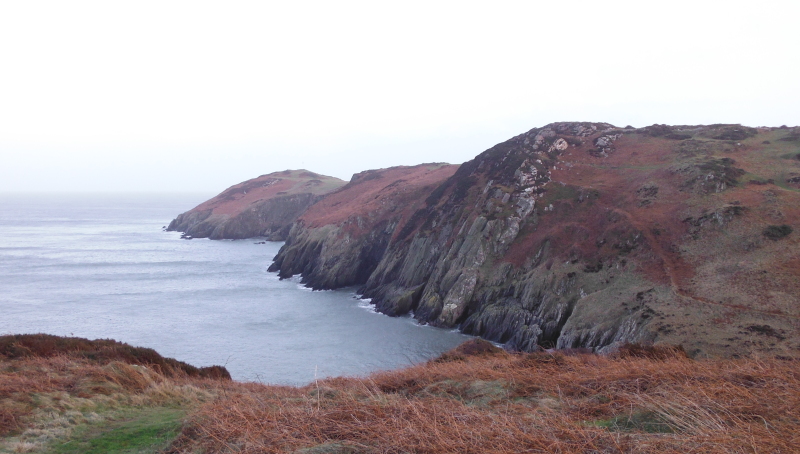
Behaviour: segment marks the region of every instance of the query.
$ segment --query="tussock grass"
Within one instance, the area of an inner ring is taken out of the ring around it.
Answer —
[[[115,361],[102,365],[65,356],[46,358],[27,358],[0,361],[0,406],[3,416],[0,422],[0,452],[49,452],[46,447],[65,442],[90,427],[100,434],[103,428],[131,418],[131,414],[144,416],[177,411],[183,414],[214,398],[229,382],[192,377],[167,377],[144,366],[132,365]]]
[[[104,362],[63,354],[44,357],[26,356],[0,360],[0,420],[4,438],[0,440],[0,452],[157,452],[164,448],[171,453],[485,453],[540,452],[548,453],[683,452],[715,453],[800,452],[800,370],[796,361],[762,358],[694,361],[679,348],[626,346],[610,357],[575,351],[512,354],[481,341],[471,341],[427,363],[361,378],[331,378],[303,387],[270,386],[182,375],[168,376],[154,368],[115,360]]]
[[[210,400],[232,382],[223,378],[230,375],[222,368],[214,368],[215,374],[201,374],[201,369],[161,356],[149,349],[140,349],[113,341],[101,341],[40,335],[28,336],[0,336],[0,438],[0,452],[47,452],[81,434],[95,434],[101,439],[107,438],[105,432],[115,427],[123,432],[131,427],[142,429],[131,433],[139,434],[144,447],[151,433],[176,434],[180,426],[173,419]],[[94,447],[93,442],[84,440],[85,444],[76,444],[78,453]],[[169,444],[171,437],[161,445]]]
[[[689,360],[681,349],[628,347],[614,357],[554,353],[513,354],[483,346],[467,345],[428,363],[401,370],[376,374],[366,378],[333,378],[301,388],[241,384],[197,410],[170,452],[259,452],[493,453],[526,452],[581,453],[590,452],[800,452],[800,373],[796,362],[771,359]]]

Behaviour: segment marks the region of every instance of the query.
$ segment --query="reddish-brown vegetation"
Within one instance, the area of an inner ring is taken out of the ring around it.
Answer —
[[[64,426],[80,424],[87,416],[102,419],[93,412],[126,406],[131,407],[146,405],[183,405],[188,408],[196,406],[199,398],[206,399],[213,393],[234,385],[226,369],[219,366],[199,369],[177,360],[163,357],[151,349],[135,347],[111,340],[91,341],[79,338],[68,338],[46,335],[0,335],[0,437],[19,435],[35,426],[48,425],[48,421],[69,415],[68,421],[55,422],[61,432],[68,433]],[[35,443],[17,442],[20,452],[26,452],[50,439],[40,426],[32,437],[46,439]],[[7,447],[0,441],[0,450]]]
[[[396,218],[399,211],[403,223],[411,213],[420,207],[427,194],[458,170],[458,165],[438,164],[434,163],[414,166],[401,166],[384,169],[367,171],[355,175],[350,183],[339,190],[330,194],[309,209],[300,217],[300,221],[312,228],[330,224],[338,225],[354,217],[369,219],[369,225],[360,226],[353,224],[352,228],[365,232],[384,215]]]
[[[337,178],[317,174],[304,170],[287,170],[263,175],[230,187],[215,197],[195,207],[192,211],[199,211],[212,210],[213,215],[235,215],[241,212],[246,208],[258,202],[281,195],[305,193],[310,193],[320,195],[325,194],[345,184],[345,182]]]
[[[58,348],[44,338],[41,342],[3,343],[3,352],[14,350],[13,356],[0,359],[0,435],[19,434],[35,420],[48,417],[38,409],[44,404],[48,411],[123,402],[127,405],[182,405],[193,412],[169,452],[208,452],[278,453],[289,452],[388,453],[633,452],[702,453],[754,452],[799,452],[800,443],[796,428],[800,420],[800,372],[795,361],[767,358],[691,361],[679,347],[626,345],[609,357],[569,350],[553,353],[513,354],[475,339],[428,363],[362,378],[331,378],[300,388],[204,379],[178,375],[169,378],[149,368],[118,361],[90,359],[75,352],[88,352],[84,340],[64,340]],[[752,326],[753,331],[770,331],[766,326]]]
[[[225,368],[220,366],[214,366],[198,368],[189,364],[170,358],[165,358],[152,349],[140,347],[136,347],[110,339],[91,340],[74,337],[63,337],[44,334],[0,335],[0,359],[67,357],[84,360],[97,364],[105,364],[115,361],[131,364],[147,366],[160,374],[170,377],[183,376],[224,379],[230,380],[231,376]]]
[[[387,169],[360,173],[346,187],[325,197],[302,216],[270,268],[284,277],[302,274],[302,282],[316,289],[363,285],[360,290],[381,311],[394,316],[411,312],[422,322],[463,330],[526,351],[549,345],[603,349],[622,342],[657,342],[683,345],[692,356],[760,354],[798,356],[800,274],[797,226],[800,221],[800,192],[792,183],[800,172],[797,144],[786,129],[745,127],[738,125],[682,126],[655,125],[639,129],[620,129],[605,123],[554,123],[516,136],[481,153],[438,184],[430,177],[423,186],[404,174],[424,167]],[[745,330],[753,324],[771,326],[777,337]]]
[[[340,378],[324,380],[302,388],[276,387],[248,384],[205,406],[196,414],[171,452],[286,452],[306,448],[316,448],[307,452],[446,453],[487,453],[532,452],[574,453],[597,452],[798,452],[800,443],[796,428],[800,420],[800,375],[795,362],[770,359],[710,360],[692,361],[680,349],[627,347],[614,358],[583,354],[513,354],[480,345],[465,346],[436,361],[394,372],[381,373],[365,378]]]

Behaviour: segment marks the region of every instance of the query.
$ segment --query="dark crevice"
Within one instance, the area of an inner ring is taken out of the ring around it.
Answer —
[[[558,341],[560,337],[564,327],[574,311],[575,303],[574,301],[569,303],[566,310],[559,321],[557,322],[556,327],[551,334],[545,337],[547,333],[543,333],[541,342],[542,346],[545,346],[545,342],[553,346],[557,345]]]

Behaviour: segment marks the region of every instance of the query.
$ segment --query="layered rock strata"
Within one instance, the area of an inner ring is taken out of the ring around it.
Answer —
[[[459,166],[437,163],[406,167],[402,166],[386,169],[365,171],[354,175],[349,183],[337,191],[327,196],[302,215],[294,225],[285,244],[275,258],[269,270],[278,271],[282,278],[302,273],[303,282],[315,289],[325,289],[364,284],[383,257],[388,246],[397,233],[397,226],[406,223],[410,215],[423,206],[428,195],[440,184],[454,173]]]
[[[662,342],[683,344],[691,353],[732,355],[746,349],[795,356],[800,348],[800,242],[790,226],[800,223],[800,192],[788,182],[800,168],[798,145],[788,128],[746,128],[738,125],[629,127],[622,129],[603,123],[555,123],[520,135],[495,146],[466,163],[439,184],[427,185],[398,204],[379,204],[354,216],[325,216],[336,208],[332,194],[311,209],[294,227],[273,266],[283,277],[299,273],[312,288],[333,288],[364,283],[359,290],[383,312],[392,315],[411,313],[420,321],[442,327],[454,327],[526,352],[544,347],[606,349],[624,342]],[[381,200],[389,200],[392,184],[380,186]],[[359,178],[348,184],[355,195]],[[768,236],[772,230],[789,233]]]

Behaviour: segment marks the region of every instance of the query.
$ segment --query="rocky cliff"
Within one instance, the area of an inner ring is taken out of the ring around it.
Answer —
[[[285,244],[275,258],[269,271],[278,271],[282,278],[302,273],[304,283],[315,289],[325,289],[364,284],[383,257],[388,246],[398,232],[398,225],[405,224],[413,213],[425,205],[425,200],[436,187],[454,174],[458,166],[438,163],[410,166],[403,166],[386,169],[365,171],[354,175],[349,183],[337,191],[328,195],[302,215],[293,227]]]
[[[342,186],[345,182],[337,178],[321,175],[304,170],[287,170],[261,176],[230,187],[217,196],[180,215],[169,224],[167,230],[184,232],[187,237],[219,239],[239,239],[263,236],[271,240],[283,241],[297,217],[326,194]]]
[[[404,195],[402,216],[368,216],[369,209],[354,217],[325,217],[328,208],[318,205],[319,212],[295,225],[273,266],[285,276],[302,272],[304,281],[316,289],[364,283],[360,290],[381,311],[394,316],[411,312],[420,321],[443,327],[454,327],[521,350],[580,347],[602,350],[620,342],[665,342],[682,344],[692,353],[733,355],[751,349],[794,356],[800,347],[800,239],[794,230],[800,220],[800,145],[797,128],[749,128],[736,125],[688,126],[655,125],[640,129],[615,127],[604,123],[556,123],[522,134],[485,151],[436,186]],[[390,185],[382,186],[382,200],[388,200]],[[348,187],[358,186],[357,177]]]

